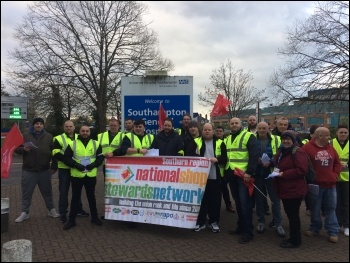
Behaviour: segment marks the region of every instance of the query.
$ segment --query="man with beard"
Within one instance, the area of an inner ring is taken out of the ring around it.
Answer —
[[[158,133],[155,137],[150,148],[159,149],[159,155],[162,156],[183,156],[184,154],[184,145],[183,140],[179,134],[173,129],[173,120],[170,118],[166,118],[164,122],[164,126],[163,130]]]

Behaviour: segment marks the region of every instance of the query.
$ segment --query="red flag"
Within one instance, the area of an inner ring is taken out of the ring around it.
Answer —
[[[249,181],[250,182],[243,181],[244,183],[248,188],[249,196],[253,196],[252,195],[254,191],[254,178],[250,178]],[[234,170],[234,175],[238,176],[239,177],[243,180],[244,178],[244,171],[243,171],[240,169],[236,167]]]
[[[158,125],[160,130],[162,130],[164,125],[164,122],[167,117],[167,115],[163,107],[161,102],[160,102],[158,114]]]
[[[16,123],[13,126],[7,135],[4,141],[3,145],[1,149],[1,178],[7,178],[9,177],[9,173],[12,162],[12,156],[15,149],[19,146],[24,143],[24,140],[22,135]]]
[[[224,115],[230,112],[228,111],[227,107],[231,104],[231,102],[220,94],[219,93],[215,103],[212,111],[210,115],[211,116],[219,116]]]

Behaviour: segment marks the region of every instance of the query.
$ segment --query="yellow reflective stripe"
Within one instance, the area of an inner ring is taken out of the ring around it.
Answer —
[[[230,159],[227,161],[232,162],[239,162],[244,163],[249,161],[249,159]]]
[[[232,149],[227,149],[227,152],[231,152],[235,151],[236,152],[248,152],[248,150],[246,149],[234,148],[230,148]]]

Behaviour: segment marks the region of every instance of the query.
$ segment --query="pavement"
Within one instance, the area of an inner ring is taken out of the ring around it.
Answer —
[[[221,211],[220,233],[213,233],[207,228],[199,232],[194,232],[188,229],[148,224],[138,223],[136,227],[132,227],[125,222],[112,220],[103,220],[103,225],[99,227],[90,223],[90,217],[77,217],[77,226],[67,231],[63,231],[63,225],[58,218],[48,217],[46,208],[37,187],[34,193],[30,213],[30,218],[20,223],[14,221],[21,212],[21,193],[20,176],[15,180],[1,179],[1,197],[10,199],[8,231],[1,233],[1,246],[8,241],[20,239],[32,240],[32,262],[178,262],[232,262],[236,261],[249,262],[349,262],[349,238],[340,233],[338,243],[330,243],[327,238],[327,232],[323,229],[317,237],[302,236],[302,246],[296,249],[284,249],[278,246],[283,239],[277,236],[274,230],[267,227],[263,234],[255,233],[254,240],[246,244],[238,244],[238,236],[229,235],[228,231],[234,228],[237,221],[237,214],[226,211],[223,203]],[[104,211],[104,195],[103,174],[99,172],[96,189],[97,208],[100,214]],[[310,218],[305,212],[305,207],[303,203],[300,212],[301,216],[302,232],[308,229]],[[53,176],[52,183],[55,204],[58,204],[58,182],[57,173]],[[289,233],[288,221],[283,211],[283,226],[287,234]],[[86,196],[83,190],[82,200],[85,210],[89,211]],[[266,218],[267,226],[273,217],[269,214]],[[257,226],[257,219],[254,211],[254,225]]]

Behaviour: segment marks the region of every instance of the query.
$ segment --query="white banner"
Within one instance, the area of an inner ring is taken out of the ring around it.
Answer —
[[[155,224],[184,228],[194,228],[196,223],[207,180],[210,167],[210,161],[203,157],[183,157],[164,156],[160,157],[114,157],[106,159],[105,198],[105,219]]]

